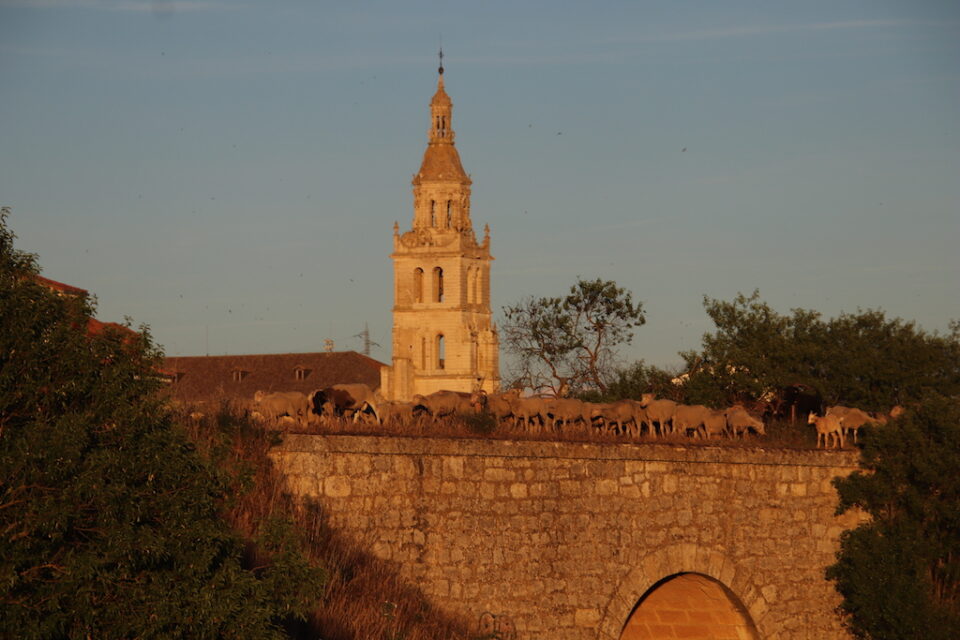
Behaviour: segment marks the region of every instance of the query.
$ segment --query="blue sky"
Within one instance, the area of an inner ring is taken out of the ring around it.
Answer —
[[[876,307],[933,331],[960,315],[960,4],[948,1],[710,2],[311,2],[83,0],[0,0],[0,204],[9,205],[20,248],[38,253],[46,276],[88,289],[99,298],[99,318],[147,323],[169,355],[317,351],[332,337],[340,349],[360,349],[358,334],[368,322],[378,359],[389,360],[392,222],[408,228],[413,215],[410,182],[425,148],[429,99],[435,88],[438,45],[442,39],[459,152],[474,181],[472,215],[477,230],[490,223],[494,256],[493,303],[495,311],[526,296],[562,295],[578,277],[613,279],[644,303],[649,319],[622,358],[672,366],[713,327],[702,308],[703,295],[724,299],[759,288],[763,299],[784,313],[797,306],[826,314]]]

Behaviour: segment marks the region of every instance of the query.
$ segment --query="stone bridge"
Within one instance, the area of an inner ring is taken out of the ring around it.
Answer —
[[[857,524],[857,515],[834,516],[837,498],[830,479],[855,470],[856,453],[659,444],[599,444],[401,437],[288,435],[274,455],[295,494],[320,500],[332,526],[395,565],[441,609],[472,619],[510,623],[521,640],[633,640],[642,638],[817,639],[847,638],[834,611],[840,599],[824,577],[824,568],[833,562],[841,531]]]

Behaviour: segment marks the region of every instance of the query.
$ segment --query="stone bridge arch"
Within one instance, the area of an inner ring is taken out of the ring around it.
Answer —
[[[774,637],[772,633],[763,630],[763,618],[769,606],[763,593],[763,585],[758,583],[756,576],[718,549],[691,543],[683,543],[662,547],[648,552],[638,557],[633,567],[619,583],[604,611],[598,627],[597,640],[620,640],[624,627],[641,604],[641,600],[656,592],[658,588],[685,576],[706,576],[726,592],[731,601],[731,608],[737,609],[742,608],[746,626],[751,627],[751,639]]]

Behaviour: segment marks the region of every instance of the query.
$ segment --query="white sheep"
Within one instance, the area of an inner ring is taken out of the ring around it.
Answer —
[[[739,437],[745,434],[752,428],[759,435],[765,435],[765,427],[763,422],[749,414],[743,406],[735,405],[725,411],[729,428],[733,436]]]
[[[831,436],[832,446],[836,447],[838,444],[841,449],[844,446],[842,425],[840,419],[835,415],[818,416],[811,412],[808,416],[808,423],[815,426],[817,433],[817,448],[821,447],[821,442],[824,447],[827,447],[827,435]]]

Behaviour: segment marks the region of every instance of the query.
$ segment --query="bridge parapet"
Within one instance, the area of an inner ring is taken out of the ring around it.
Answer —
[[[834,611],[839,599],[822,571],[833,562],[841,531],[857,523],[857,515],[834,516],[837,498],[830,479],[855,470],[856,453],[656,444],[602,444],[392,437],[289,435],[273,454],[293,493],[321,501],[331,525],[386,560],[395,562],[400,573],[419,586],[438,606],[476,620],[485,612],[510,616],[521,639],[617,639],[638,602],[656,583],[676,574],[697,573],[718,581],[735,597],[761,638],[846,638]]]

